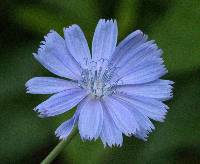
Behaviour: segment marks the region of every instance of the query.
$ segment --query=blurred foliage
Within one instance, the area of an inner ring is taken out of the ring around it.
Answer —
[[[186,163],[200,163],[200,112],[199,108],[200,104],[200,78],[199,74],[200,68],[200,50],[199,48],[200,42],[199,38],[200,34],[200,4],[198,0],[184,0],[180,1],[164,0],[109,0],[68,0],[52,1],[46,0],[38,1],[10,0],[0,4],[0,10],[1,27],[0,36],[0,52],[1,56],[0,65],[0,102],[1,106],[0,125],[0,163],[39,163],[51,150],[58,142],[57,138],[54,135],[54,131],[58,125],[72,115],[73,111],[68,114],[52,118],[40,119],[31,109],[49,96],[29,95],[25,93],[24,83],[33,76],[51,75],[34,60],[31,53],[36,51],[40,41],[43,40],[43,36],[51,29],[55,29],[61,33],[63,28],[72,24],[79,24],[84,31],[91,46],[94,29],[99,18],[117,18],[119,29],[119,40],[123,39],[127,34],[136,29],[142,29],[145,33],[149,34],[150,39],[155,39],[158,44],[164,51],[164,57],[169,73],[168,78],[175,81],[174,99],[167,104],[171,106],[165,123],[155,123],[157,129],[150,136],[148,141],[144,142],[134,138],[124,137],[124,144],[122,148],[104,148],[100,140],[93,142],[82,142],[78,135],[54,162],[55,163],[136,163],[140,164],[147,163],[175,163],[179,164]]]
[[[166,63],[170,72],[175,71],[174,73],[179,72],[189,71],[200,68],[200,61],[199,52],[200,38],[199,40],[200,32],[199,28],[200,26],[200,3],[198,0],[194,1],[183,0],[181,1],[174,2],[174,5],[169,9],[167,14],[163,18],[151,25],[151,30],[152,36],[155,40],[159,42],[161,47],[165,50],[165,55]]]

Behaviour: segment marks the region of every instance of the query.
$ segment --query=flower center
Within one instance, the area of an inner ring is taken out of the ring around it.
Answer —
[[[107,60],[101,59],[97,61],[86,61],[86,67],[83,69],[82,74],[82,79],[78,82],[80,86],[88,90],[92,96],[96,98],[100,98],[106,95],[108,95],[114,93],[116,84],[111,84],[110,81],[112,77],[115,70],[115,68],[110,66],[109,68],[109,64],[110,65]]]

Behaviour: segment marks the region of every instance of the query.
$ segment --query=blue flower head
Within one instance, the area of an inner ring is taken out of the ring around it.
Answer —
[[[34,56],[44,67],[54,74],[62,78],[46,77],[36,77],[31,79],[26,83],[27,93],[36,94],[55,94],[34,109],[38,112],[40,117],[49,117],[58,115],[64,113],[77,106],[76,110],[73,117],[61,124],[54,133],[61,139],[66,139],[76,124],[78,124],[79,133],[83,140],[91,140],[100,137],[104,145],[112,146],[114,145],[121,146],[123,141],[122,133],[127,136],[133,136],[145,140],[154,127],[150,119],[162,122],[165,118],[168,107],[162,102],[172,97],[172,87],[173,81],[159,79],[168,72],[163,64],[162,52],[152,40],[148,41],[146,36],[139,30],[135,31],[129,35],[117,45],[117,40],[118,30],[116,21],[100,19],[94,33],[92,44],[92,56],[85,37],[82,31],[78,25],[73,25],[64,29],[64,40],[55,30],[48,33],[38,51]]]

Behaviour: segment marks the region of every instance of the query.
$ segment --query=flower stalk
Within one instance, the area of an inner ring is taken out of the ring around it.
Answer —
[[[78,128],[76,126],[66,140],[63,140],[51,151],[41,163],[42,164],[50,164],[56,157],[64,148],[64,147],[68,145],[78,132]]]

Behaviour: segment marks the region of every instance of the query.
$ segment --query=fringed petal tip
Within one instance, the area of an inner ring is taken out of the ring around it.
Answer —
[[[169,84],[174,85],[176,83],[174,81],[168,80],[169,82]]]
[[[39,118],[45,118],[45,115],[40,113],[39,111],[40,110],[35,107],[35,108],[32,110],[36,112]]]
[[[84,141],[96,141],[97,140],[99,136],[92,137],[87,135],[83,136],[82,137],[80,133],[80,135],[83,142]]]
[[[59,114],[55,114],[53,115],[49,113],[48,109],[40,108],[34,108],[33,110],[38,113],[38,117],[43,118],[49,117],[53,117],[54,116]]]
[[[25,89],[26,93],[31,93],[30,88],[27,86],[25,86]]]
[[[70,31],[77,28],[80,29],[80,27],[76,24],[74,24],[67,27],[64,27],[63,30],[64,34],[68,29]]]
[[[117,23],[116,20],[117,19],[100,19],[98,23],[103,23],[101,24],[105,23],[103,24],[110,23]]]
[[[58,136],[59,140],[66,140],[67,138],[71,133],[77,121],[77,116],[76,113],[73,117],[68,120],[64,122],[56,129],[55,134],[57,138]]]
[[[66,140],[68,136],[63,136],[59,134],[56,134],[55,132],[55,136],[60,140]]]
[[[30,94],[31,92],[27,87],[26,89],[26,93]]]
[[[136,134],[134,136],[137,138],[142,140],[146,142],[147,141],[150,134],[153,130],[156,130],[154,129],[146,130],[144,129],[140,129],[142,130],[138,130]]]
[[[167,110],[165,114],[164,113],[162,117],[161,115],[158,119],[153,119],[156,121],[157,121],[161,123],[165,122],[166,117],[167,113]]]
[[[30,88],[30,80],[29,80],[25,83],[25,87],[26,93],[31,93]]]
[[[55,131],[55,136],[60,140],[66,140],[68,136],[60,134],[60,132]]]
[[[140,137],[142,136],[139,136],[135,135],[135,137],[145,142],[149,141],[148,140],[149,135],[148,137],[148,135],[144,136]]]
[[[122,143],[116,143],[108,142],[110,143],[106,142],[103,142],[102,140],[102,142],[104,146],[104,148],[111,147],[109,148],[118,147],[122,147]]]
[[[101,140],[104,146],[104,148],[108,147],[112,148],[113,147],[121,147],[122,146],[122,142],[117,143],[116,141],[107,141]],[[98,136],[99,137],[95,137],[85,136],[83,137],[80,135],[83,142],[88,141],[95,141],[100,137]]]
[[[53,41],[57,41],[55,39],[55,35],[60,35],[54,30],[52,29],[48,32],[50,33],[48,33],[44,36],[44,40],[40,41],[40,43],[41,43],[39,48],[37,52],[38,53],[33,53],[34,56],[38,55],[44,51],[46,47],[46,44],[52,43]]]
[[[32,53],[33,56],[36,60],[37,58],[37,53]]]
[[[169,100],[173,98],[173,90],[175,82],[174,81],[166,80],[168,83],[167,85],[169,89],[169,94],[168,98],[167,98],[164,100],[162,101],[166,101]],[[169,109],[169,108],[168,107],[168,109]]]
[[[36,107],[33,109],[36,113],[37,112],[39,118],[44,118],[49,117],[51,116],[48,116],[47,112],[48,114],[48,110],[46,110],[42,109],[42,110]]]

